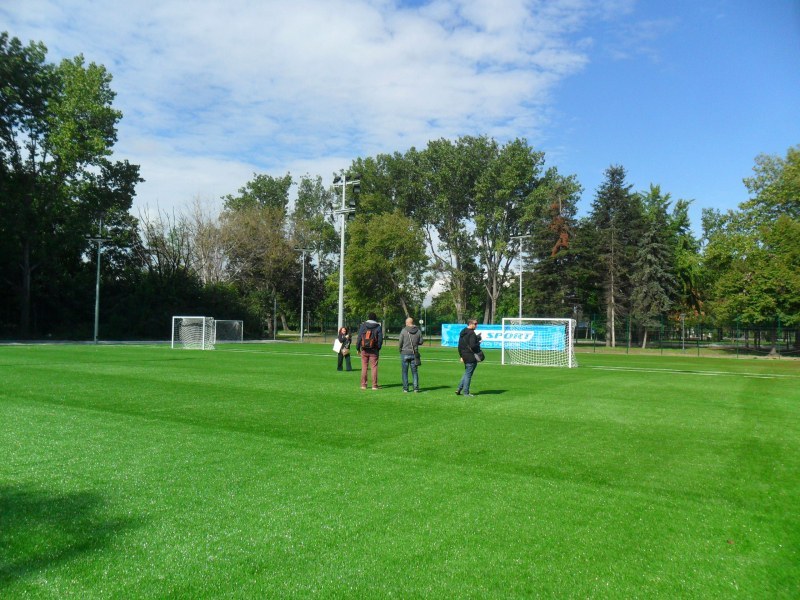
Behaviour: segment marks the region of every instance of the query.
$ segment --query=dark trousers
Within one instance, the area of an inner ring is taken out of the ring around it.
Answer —
[[[343,355],[341,351],[338,353],[337,364],[337,370],[342,371],[343,369],[343,360],[346,364],[346,371],[352,371],[351,361],[351,357],[349,353],[347,355]]]

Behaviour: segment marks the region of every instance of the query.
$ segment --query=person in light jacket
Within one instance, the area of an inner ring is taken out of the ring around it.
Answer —
[[[418,327],[414,325],[414,321],[412,317],[408,317],[405,322],[405,327],[401,330],[399,338],[399,349],[401,357],[401,373],[403,392],[409,392],[408,368],[410,367],[412,375],[413,392],[419,392],[419,386],[418,367],[416,359],[418,348],[423,342],[422,335]]]

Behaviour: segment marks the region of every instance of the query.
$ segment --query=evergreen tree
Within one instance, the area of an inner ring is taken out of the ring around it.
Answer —
[[[631,289],[630,277],[632,273],[642,228],[642,213],[639,197],[631,192],[631,186],[625,182],[626,172],[622,166],[611,166],[605,171],[606,179],[597,190],[589,219],[590,227],[585,231],[588,235],[584,246],[588,251],[584,259],[592,263],[597,275],[596,282],[603,292],[601,301],[606,314],[606,345],[616,347],[616,325],[619,319],[625,317],[629,312]]]
[[[575,311],[579,304],[578,288],[576,235],[578,230],[576,216],[578,203],[582,189],[574,176],[563,176],[554,168],[549,168],[535,191],[526,218],[531,237],[527,246],[531,252],[524,252],[525,262],[523,280],[523,313],[530,316],[573,317],[577,316]]]
[[[647,347],[647,328],[659,325],[661,319],[671,307],[676,285],[674,273],[675,267],[675,254],[670,238],[668,208],[670,203],[669,194],[662,195],[659,186],[651,186],[649,192],[640,196],[643,212],[644,229],[637,245],[633,274],[631,278],[632,290],[630,302],[631,306],[631,316],[642,331],[641,339],[642,347]]]

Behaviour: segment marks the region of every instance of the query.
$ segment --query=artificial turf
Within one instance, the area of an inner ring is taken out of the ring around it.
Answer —
[[[41,345],[0,347],[0,598],[234,597],[536,597],[615,598],[740,597],[797,598],[800,589],[800,361],[578,354],[579,369],[500,366],[498,353],[491,351],[473,376],[473,399],[453,394],[462,371],[452,348],[424,348],[420,395],[401,392],[398,351],[388,346],[381,355],[381,390],[359,390],[358,372],[337,372],[329,346],[305,344],[222,345],[215,351],[183,351],[160,346]]]

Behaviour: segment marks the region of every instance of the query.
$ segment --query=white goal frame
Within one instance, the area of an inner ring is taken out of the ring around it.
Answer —
[[[215,343],[239,343],[243,342],[243,320],[226,320],[215,320],[214,326],[215,328]]]
[[[213,317],[195,316],[172,316],[172,325],[171,348],[211,350],[215,349],[215,321]]]
[[[570,368],[577,367],[574,350],[574,335],[577,321],[567,318],[502,318],[501,350],[501,364],[564,367]]]

